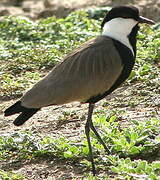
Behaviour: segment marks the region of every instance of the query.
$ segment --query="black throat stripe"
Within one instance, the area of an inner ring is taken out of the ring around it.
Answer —
[[[95,103],[100,100],[107,96],[108,95],[121,85],[129,76],[131,72],[135,62],[135,57],[133,55],[131,50],[123,44],[116,40],[112,39],[113,41],[113,43],[119,53],[123,66],[124,66],[122,71],[120,75],[111,88],[104,93],[103,94],[99,94],[96,96],[94,96],[87,100],[86,103]]]

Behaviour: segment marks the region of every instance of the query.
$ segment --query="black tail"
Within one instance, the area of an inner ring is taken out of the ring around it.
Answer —
[[[13,125],[19,126],[23,124],[32,116],[40,109],[38,108],[28,108],[21,106],[21,101],[16,102],[14,105],[13,105],[4,111],[4,115],[7,116],[8,116],[18,113],[22,112],[15,120],[13,123],[15,124]]]

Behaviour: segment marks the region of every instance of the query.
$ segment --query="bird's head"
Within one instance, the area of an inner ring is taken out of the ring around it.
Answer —
[[[103,28],[106,23],[114,20],[115,22],[116,20],[119,21],[121,23],[126,23],[128,22],[129,24],[133,24],[133,27],[138,24],[140,23],[144,23],[151,24],[151,25],[155,24],[154,21],[139,15],[139,11],[138,8],[137,8],[133,6],[119,6],[112,8],[107,14],[104,18],[103,22],[102,22],[101,26],[102,30]]]

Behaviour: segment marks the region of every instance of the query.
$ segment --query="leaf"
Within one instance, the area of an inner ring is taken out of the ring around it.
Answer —
[[[113,115],[115,116],[111,116],[109,120],[110,124],[111,123],[117,120],[117,116]]]
[[[63,153],[64,157],[67,158],[72,158],[73,156],[72,152],[71,151],[67,151]]]
[[[117,173],[121,173],[120,172],[119,168],[112,166],[111,169],[113,172],[119,174]]]
[[[133,146],[133,148],[132,146],[129,152],[129,153],[134,154],[138,154],[139,152],[139,147]]]
[[[87,147],[83,147],[83,149],[82,149],[84,154],[87,155],[88,155],[89,151],[88,145]]]

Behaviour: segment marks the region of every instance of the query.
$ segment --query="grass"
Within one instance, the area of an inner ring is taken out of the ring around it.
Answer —
[[[103,149],[102,145],[99,144],[94,136],[92,140],[93,146],[96,153],[96,164],[99,171],[106,171],[116,177],[121,177],[128,178],[142,176],[153,179],[158,178],[160,174],[160,161],[158,160],[159,156],[158,157],[160,146],[159,126],[160,124],[158,118],[152,118],[145,121],[140,121],[133,120],[128,127],[122,129],[121,121],[118,121],[116,114],[106,119],[106,115],[101,114],[103,113],[98,113],[94,118],[94,122],[96,127],[98,127],[102,134],[105,141],[109,147],[113,155],[106,155]],[[55,139],[49,136],[41,137],[34,136],[31,132],[21,132],[9,134],[1,136],[0,141],[0,151],[1,162],[2,160],[4,165],[8,162],[13,168],[18,163],[30,162],[38,159],[42,159],[50,161],[55,158],[62,161],[70,161],[74,164],[75,163],[79,163],[82,172],[87,172],[90,165],[86,159],[88,152],[87,143],[85,137],[80,137],[80,143],[76,141],[70,140],[62,136],[57,139]]]
[[[160,61],[160,30],[157,25],[153,28],[143,25],[138,36],[138,48],[136,63],[130,77],[125,84],[130,88],[119,96],[113,98],[113,100],[109,100],[102,103],[103,107],[94,113],[94,123],[101,133],[104,140],[110,149],[112,154],[108,155],[104,152],[103,148],[97,141],[96,137],[92,134],[92,142],[94,149],[96,164],[99,174],[97,178],[92,177],[89,173],[90,163],[86,160],[88,153],[87,143],[84,135],[80,135],[79,140],[71,140],[62,136],[56,139],[51,136],[38,136],[29,131],[20,131],[1,135],[0,140],[0,162],[2,165],[0,172],[0,179],[25,179],[25,177],[15,173],[11,167],[13,167],[24,162],[27,163],[41,159],[50,162],[54,159],[64,161],[64,163],[70,162],[72,166],[76,166],[87,179],[149,179],[154,180],[160,178],[160,123],[157,110],[160,106],[159,97],[160,92],[159,75],[160,71],[159,67]],[[99,34],[100,25],[97,17],[101,16],[100,11],[96,11],[96,16],[91,12],[78,11],[72,13],[64,19],[57,19],[53,17],[33,22],[23,17],[15,17],[13,16],[5,17],[0,22],[0,64],[0,77],[1,81],[0,92],[0,97],[5,100],[19,97],[28,87],[32,85],[45,75],[48,71],[60,61],[62,57],[75,47],[98,34]],[[146,109],[152,108],[151,112],[144,113],[144,117],[128,118],[129,109],[141,108]],[[64,112],[61,120],[69,119],[72,116],[76,116],[75,113]],[[130,121],[123,122],[125,115]],[[148,117],[146,113],[150,113]]]
[[[32,84],[36,82],[40,77],[42,72],[49,70],[56,64],[60,61],[63,56],[70,51],[72,46],[76,47],[83,42],[92,37],[97,33],[98,29],[98,25],[97,21],[93,19],[89,20],[86,13],[82,11],[70,14],[66,19],[57,19],[53,17],[47,19],[43,19],[39,21],[33,22],[23,17],[7,17],[2,21],[0,23],[1,32],[0,33],[1,40],[0,53],[0,62],[3,64],[0,68],[2,83],[0,90],[0,97],[20,96],[24,90]]]

